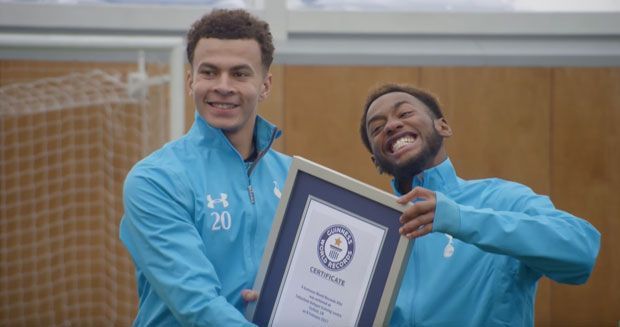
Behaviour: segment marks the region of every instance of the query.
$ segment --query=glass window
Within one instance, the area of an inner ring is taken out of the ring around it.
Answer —
[[[338,11],[403,11],[484,12],[488,11],[499,12],[599,12],[620,11],[620,0],[591,0],[587,1],[579,0],[287,0],[289,10],[315,10]]]
[[[67,5],[90,4],[109,4],[122,5],[126,4],[131,5],[191,5],[204,6],[214,8],[242,8],[251,9],[260,8],[262,5],[262,1],[254,0],[33,0],[0,0],[0,3],[8,3],[47,4],[63,4]]]

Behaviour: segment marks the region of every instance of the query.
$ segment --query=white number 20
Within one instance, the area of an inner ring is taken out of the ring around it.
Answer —
[[[225,230],[229,230],[231,226],[231,216],[229,212],[224,210],[221,214],[217,212],[212,212],[211,214],[215,219],[213,223],[212,228],[213,231],[222,229]]]

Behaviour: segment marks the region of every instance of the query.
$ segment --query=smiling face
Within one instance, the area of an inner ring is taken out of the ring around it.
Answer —
[[[267,97],[271,84],[271,75],[263,69],[261,58],[261,51],[257,41],[250,39],[234,39],[230,40],[210,38],[203,38],[196,44],[192,65],[192,70],[187,77],[188,87],[195,103],[198,113],[212,126],[223,130],[229,138],[242,137],[251,140],[253,132],[258,104]]]
[[[435,117],[427,106],[412,95],[404,92],[391,92],[378,97],[370,104],[366,117],[366,131],[372,154],[373,162],[384,171],[394,176],[398,179],[409,178],[428,168],[435,166],[445,159],[446,155],[443,149],[443,138],[451,135],[451,131],[445,119]]]

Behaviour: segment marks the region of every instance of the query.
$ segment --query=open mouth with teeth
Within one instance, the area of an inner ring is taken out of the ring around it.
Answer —
[[[387,147],[388,151],[390,154],[394,154],[398,152],[402,149],[414,143],[415,143],[418,138],[418,134],[405,134],[407,135],[402,135],[394,137],[393,138],[389,140]]]
[[[213,107],[219,109],[227,110],[236,108],[238,105],[233,103],[215,102],[206,101],[208,105]]]

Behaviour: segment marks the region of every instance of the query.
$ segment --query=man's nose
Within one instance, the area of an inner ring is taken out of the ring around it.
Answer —
[[[228,74],[224,74],[220,75],[216,82],[216,84],[214,88],[217,93],[221,94],[226,95],[230,94],[234,92],[234,88],[233,88],[231,79]]]
[[[396,118],[389,118],[386,123],[385,127],[384,128],[386,132],[388,135],[392,134],[396,132],[403,127],[403,125],[402,121]]]

